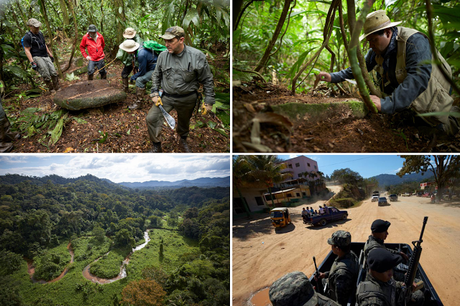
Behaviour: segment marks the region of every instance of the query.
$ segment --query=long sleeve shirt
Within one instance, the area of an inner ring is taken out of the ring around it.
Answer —
[[[184,95],[189,94],[198,90],[201,82],[204,88],[205,103],[211,105],[215,103],[215,97],[213,80],[213,76],[204,53],[192,47],[184,45],[184,50],[179,54],[172,54],[167,51],[160,52],[158,59],[156,68],[152,75],[152,92],[157,91],[161,88],[168,94]]]
[[[103,59],[104,59],[105,55],[103,51],[103,50],[105,46],[105,42],[103,36],[99,33],[97,32],[96,40],[93,40],[88,33],[83,36],[80,46],[80,50],[83,57],[85,58],[89,55],[91,57],[91,61],[99,61]],[[86,48],[88,52],[88,55],[85,50]]]
[[[139,77],[144,75],[149,71],[150,71],[154,70],[156,65],[157,60],[157,56],[152,50],[144,49],[146,48],[142,48],[137,52],[137,56],[136,58],[139,64],[139,71],[131,77],[131,80],[135,80]]]
[[[122,63],[126,66],[131,66],[133,61],[133,54],[131,54],[122,50],[123,49],[119,49],[117,53],[116,58],[122,61]],[[144,40],[137,34],[131,39],[140,44],[140,47],[142,47]],[[137,61],[135,61],[135,65],[137,68],[138,64]]]
[[[384,91],[388,96],[381,98],[381,112],[391,114],[408,108],[413,101],[422,93],[426,90],[431,76],[431,72],[432,68],[431,63],[432,56],[428,39],[420,33],[417,33],[408,38],[406,45],[406,64],[407,76],[401,84],[397,83],[395,71],[397,54],[397,31],[394,31],[389,45],[384,55],[384,61],[383,65],[384,71],[384,75],[379,75],[379,84],[385,84]],[[336,73],[331,73],[331,83],[337,83],[341,82],[347,79],[354,79],[351,67]],[[375,52],[371,49],[365,56],[367,70],[370,71],[377,65]]]

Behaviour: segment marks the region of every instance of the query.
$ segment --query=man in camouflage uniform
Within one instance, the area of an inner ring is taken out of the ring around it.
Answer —
[[[313,288],[309,280],[305,274],[301,272],[291,272],[278,279],[270,286],[269,295],[270,300],[273,306],[340,306],[337,303],[329,298],[317,293]]]
[[[364,249],[365,255],[368,256],[371,250],[378,248],[385,248],[384,243],[388,235],[388,229],[391,223],[385,220],[377,219],[372,223],[371,228],[372,233],[365,244]],[[405,253],[394,250],[388,249],[390,252],[400,256],[406,261],[408,260],[408,256]]]
[[[356,297],[359,306],[405,306],[405,296],[406,288],[404,282],[395,281],[393,278],[393,268],[401,262],[402,257],[391,253],[389,250],[382,248],[378,248],[370,252],[367,258],[367,263],[369,270],[365,281],[361,282],[358,286]],[[424,294],[419,290],[418,290],[412,294],[411,299],[407,305],[419,306],[424,304]]]
[[[153,144],[153,148],[152,152],[162,152],[160,135],[163,124],[163,119],[161,111],[158,106],[162,102],[164,109],[169,113],[172,109],[176,109],[178,117],[178,123],[177,132],[180,137],[180,145],[185,152],[190,152],[186,140],[189,133],[189,123],[198,98],[198,91],[200,84],[203,84],[206,109],[210,112],[215,101],[213,77],[204,53],[194,48],[185,45],[185,31],[181,27],[175,26],[166,30],[164,35],[159,36],[164,39],[167,50],[159,54],[156,68],[152,76],[152,85],[151,94],[152,100],[155,105],[151,108],[146,118],[150,140]],[[160,87],[164,91],[160,100],[159,93]]]
[[[333,233],[331,238],[328,239],[328,244],[330,244],[332,251],[337,257],[332,265],[331,270],[324,273],[320,273],[317,279],[323,279],[327,278],[328,287],[327,288],[327,295],[338,303],[343,306],[347,304],[350,297],[354,296],[355,292],[357,279],[359,271],[359,264],[357,256],[350,250],[351,244],[351,234],[346,231],[340,230]]]

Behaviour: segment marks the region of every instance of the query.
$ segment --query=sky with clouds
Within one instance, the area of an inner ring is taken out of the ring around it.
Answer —
[[[11,174],[16,174],[41,177],[53,174],[68,178],[73,178],[90,174],[100,178],[106,178],[115,183],[126,182],[141,182],[153,180],[172,182],[185,179],[190,180],[205,177],[225,177],[230,176],[230,155],[214,155],[202,154],[196,155],[174,154],[50,154],[16,155],[0,155],[0,175]]]
[[[340,155],[326,154],[322,155],[308,154],[292,154],[290,155],[279,155],[280,159],[287,159],[303,155],[316,161],[318,165],[319,170],[325,174],[330,176],[334,170],[340,169],[349,168],[353,171],[357,172],[364,178],[368,178],[382,174],[391,174],[395,175],[402,167],[405,159],[395,155],[367,155],[361,154],[357,155],[345,154]]]

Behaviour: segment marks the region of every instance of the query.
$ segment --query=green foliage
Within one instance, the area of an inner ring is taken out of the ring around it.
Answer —
[[[0,251],[0,277],[10,274],[20,269],[23,262],[22,256],[13,252],[11,252],[7,250],[4,250]]]
[[[38,280],[44,280],[48,281],[53,279],[60,275],[70,261],[70,256],[69,252],[66,247],[68,243],[64,243],[57,247],[49,250],[34,259],[35,271],[34,278]]]
[[[116,249],[112,250],[107,254],[106,254],[99,260],[91,265],[90,270],[91,274],[95,275],[99,277],[108,279],[116,277],[120,272],[120,267],[124,259],[130,252],[131,248],[125,248],[121,249]]]

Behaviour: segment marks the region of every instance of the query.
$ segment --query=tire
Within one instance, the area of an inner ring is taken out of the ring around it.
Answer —
[[[326,219],[321,219],[319,223],[320,226],[325,226],[327,223]]]
[[[345,214],[342,219],[345,220],[348,218],[348,215]]]

